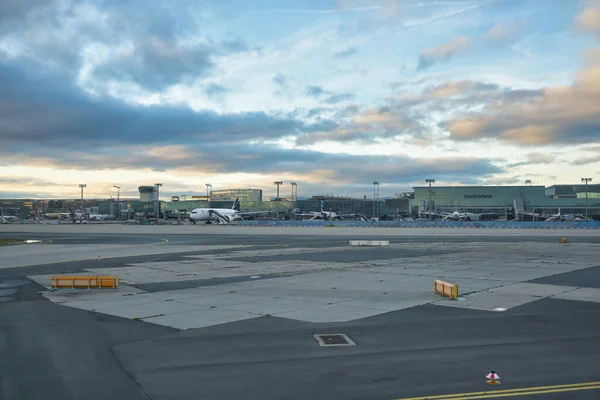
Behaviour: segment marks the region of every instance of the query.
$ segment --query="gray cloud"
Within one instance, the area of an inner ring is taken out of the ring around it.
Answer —
[[[426,69],[437,63],[446,62],[452,59],[453,56],[458,53],[464,51],[469,48],[470,44],[469,38],[466,36],[460,36],[453,39],[449,42],[435,47],[423,50],[420,55],[417,69]]]
[[[327,93],[322,87],[313,85],[308,85],[306,88],[306,94],[311,97],[316,98],[320,97],[326,94]]]
[[[506,165],[507,168],[512,168],[520,166],[528,165],[551,164],[556,162],[557,158],[555,155],[543,153],[530,153],[526,155],[526,160]]]
[[[63,79],[41,79],[19,72],[17,66],[5,64],[0,70],[0,86],[4,89],[0,94],[0,128],[3,134],[3,145],[0,149],[0,165],[33,165],[85,170],[128,168],[134,169],[171,170],[183,169],[216,173],[232,172],[313,174],[315,170],[325,171],[324,181],[337,182],[370,181],[375,178],[383,182],[411,182],[432,174],[455,179],[483,179],[503,170],[489,160],[457,157],[426,160],[401,157],[358,156],[343,154],[330,154],[306,150],[290,149],[254,144],[256,140],[281,138],[285,136],[337,131],[338,125],[322,117],[316,124],[305,124],[291,115],[271,116],[261,113],[219,114],[207,112],[195,112],[185,108],[129,106],[110,98],[87,98]],[[377,124],[378,120],[392,112],[388,107],[361,114],[364,122]],[[354,106],[347,106],[343,112],[353,115],[359,110]]]
[[[220,98],[230,90],[218,84],[209,84],[204,90],[204,92],[208,95],[206,96]]]
[[[328,104],[334,104],[348,100],[353,98],[354,95],[347,93],[336,93],[328,91],[319,86],[312,85],[308,85],[305,90],[307,95],[313,98],[320,99],[324,102]]]
[[[179,45],[174,41],[167,41],[157,37],[147,37],[141,36],[134,39],[134,50],[130,53],[126,53],[115,57],[109,62],[95,69],[94,74],[96,78],[102,80],[111,79],[136,83],[141,86],[153,90],[160,90],[169,85],[175,84],[186,77],[195,77],[206,76],[213,66],[212,56],[216,53],[214,47],[208,45],[186,46]]]
[[[24,9],[28,12],[13,12],[10,20],[0,20],[0,34],[4,33],[8,40],[18,42],[18,57],[26,59],[33,64],[69,71],[73,76],[80,72],[80,68],[85,65],[87,85],[100,93],[107,93],[106,82],[134,83],[147,90],[162,90],[166,87],[186,79],[206,76],[212,70],[215,58],[224,54],[247,51],[249,47],[244,41],[238,38],[215,41],[204,30],[205,17],[187,2],[175,1],[160,2],[148,7],[146,1],[134,0],[125,2],[102,2],[101,7],[95,2],[42,2],[39,7],[35,7],[39,2],[30,1],[16,10]],[[10,0],[8,9],[14,0]]]
[[[338,94],[331,94],[330,96],[326,97],[324,101],[329,104],[335,104],[354,98],[354,95],[353,95],[349,93],[340,93]]]
[[[440,179],[477,180],[486,179],[497,173],[503,172],[502,168],[493,165],[490,160],[464,157],[445,157],[431,160],[397,156],[387,157],[383,159],[379,156],[363,155],[331,154],[308,150],[282,149],[277,147],[256,145],[236,146],[225,146],[218,144],[191,143],[180,147],[166,146],[160,149],[141,146],[118,147],[114,146],[109,149],[91,149],[86,152],[65,152],[61,154],[52,153],[40,148],[30,149],[28,155],[32,160],[32,165],[38,162],[60,168],[71,169],[150,169],[155,171],[178,170],[191,170],[212,173],[270,173],[312,175],[316,169],[322,175],[316,180],[340,183],[367,182],[377,179],[385,183],[402,183],[422,180],[429,176],[434,175]],[[23,154],[4,154],[0,151],[4,160],[10,162],[15,162],[23,159]]]
[[[334,57],[337,58],[345,58],[358,53],[357,49],[354,47],[350,47],[346,49],[345,50],[334,53]]]
[[[279,73],[277,73],[272,79],[274,83],[280,86],[287,86],[287,79],[283,74]]]
[[[50,80],[28,76],[18,71],[17,66],[5,64],[0,70],[0,123],[4,148],[25,149],[37,146],[50,150],[84,149],[94,146],[103,146],[108,143],[182,143],[197,141],[221,143],[284,137],[311,130],[321,131],[330,129],[336,125],[329,121],[311,125],[285,115],[274,117],[261,112],[255,112],[220,115],[214,112],[195,112],[188,108],[128,106],[118,101],[105,98],[87,97],[65,79],[57,78]],[[211,90],[219,92],[223,89],[214,86]]]

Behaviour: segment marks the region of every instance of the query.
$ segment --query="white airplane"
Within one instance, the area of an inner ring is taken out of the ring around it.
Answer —
[[[584,215],[580,214],[561,214],[561,211],[559,207],[558,214],[554,214],[549,217],[550,218],[545,219],[545,222],[549,222],[582,221],[590,221],[590,219],[586,218]]]
[[[482,220],[482,216],[485,220],[485,217],[492,217],[498,215],[495,213],[478,213],[478,214],[466,212],[460,213],[462,212],[455,211],[451,213],[439,213],[424,211],[420,211],[422,215],[440,218],[444,221],[452,220],[453,221],[477,221]]]
[[[244,215],[261,214],[269,213],[269,211],[249,212],[240,212],[236,209],[239,207],[239,198],[236,198],[231,209],[215,208],[199,208],[193,209],[189,217],[190,221],[194,224],[198,222],[204,222],[208,224],[215,222],[219,224],[227,224],[236,220],[242,220]]]
[[[90,213],[89,216],[89,220],[94,221],[103,221],[111,218],[112,216],[108,214]]]
[[[0,216],[0,223],[16,222],[19,219],[15,216]]]
[[[331,211],[327,211],[323,210],[324,204],[322,199],[320,202],[320,211],[316,211],[305,213],[295,213],[296,216],[307,216],[311,217],[310,220],[340,220],[346,218],[352,218],[357,219],[363,221],[369,220],[363,215],[359,214],[341,214],[341,215]]]

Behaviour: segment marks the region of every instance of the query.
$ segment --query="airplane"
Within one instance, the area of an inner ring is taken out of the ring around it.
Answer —
[[[90,213],[88,216],[89,220],[94,221],[101,221],[109,219],[113,216],[106,214]]]
[[[421,211],[420,214],[422,215],[440,218],[444,221],[477,221],[491,217],[497,216],[497,213],[478,213],[478,214],[466,212],[459,212],[456,210],[451,213],[438,213],[425,211]]]
[[[552,215],[548,218],[543,221],[545,222],[549,222],[582,221],[590,221],[590,219],[586,218],[584,215],[580,214],[561,214],[561,211],[559,207],[558,214],[554,214]]]
[[[197,208],[192,210],[189,219],[194,225],[198,222],[204,222],[208,224],[215,222],[219,224],[227,224],[236,220],[241,220],[246,215],[270,213],[269,211],[247,212],[242,213],[237,210],[239,207],[239,198],[236,198],[231,208],[232,209],[214,208]]]
[[[363,221],[369,221],[364,215],[360,214],[341,214],[341,215],[331,211],[323,211],[324,204],[322,199],[320,202],[320,211],[314,211],[306,213],[295,213],[296,216],[307,216],[311,217],[310,220],[341,220],[345,218],[351,217],[358,220]]]
[[[15,216],[0,216],[0,223],[16,222],[19,219]]]

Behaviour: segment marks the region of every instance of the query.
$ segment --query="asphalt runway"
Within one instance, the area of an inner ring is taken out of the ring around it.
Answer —
[[[282,262],[288,259],[323,262],[344,256],[352,260],[352,252],[331,252],[326,249],[347,246],[349,239],[389,240],[393,243],[415,244],[415,250],[375,249],[354,250],[360,262],[406,256],[408,264],[425,254],[427,245],[445,243],[448,249],[431,255],[446,258],[458,264],[474,251],[463,248],[476,242],[484,258],[486,246],[527,243],[543,246],[559,246],[555,239],[562,234],[572,243],[600,243],[599,233],[592,232],[518,232],[438,232],[394,235],[391,229],[343,231],[337,235],[336,229],[318,228],[314,231],[269,232],[269,228],[255,228],[260,234],[224,227],[112,227],[97,225],[43,228],[2,225],[0,236],[45,240],[43,244],[0,246],[0,259],[22,259],[26,266],[0,265],[0,297],[4,289],[8,300],[0,304],[0,399],[162,399],[394,399],[479,392],[550,386],[545,392],[535,389],[512,393],[511,399],[600,399],[600,383],[596,389],[563,391],[554,385],[600,382],[600,373],[596,367],[600,354],[600,302],[544,298],[499,313],[427,304],[344,322],[311,322],[268,316],[185,330],[65,306],[48,301],[38,293],[45,289],[26,277],[37,274],[76,273],[84,269],[120,268],[133,263],[165,263],[190,260],[189,256],[214,256],[216,265],[224,255],[231,259]],[[577,256],[595,265],[531,281],[545,284],[597,288],[600,277],[600,261],[592,256]],[[325,348],[318,346],[312,335],[318,333],[346,333],[356,346]],[[316,250],[313,255],[251,256],[246,253],[271,249],[290,250],[297,248]],[[503,379],[500,387],[485,385],[485,375],[494,367]],[[97,248],[105,249],[106,257],[85,259],[82,255]],[[582,251],[576,246],[559,247],[563,254]],[[211,282],[212,287],[233,283],[224,277]],[[205,283],[193,280],[173,285],[201,286]],[[534,252],[526,257],[550,260]],[[226,248],[211,248],[218,245],[245,246]]]

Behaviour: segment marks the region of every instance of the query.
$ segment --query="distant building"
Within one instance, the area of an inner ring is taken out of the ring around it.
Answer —
[[[139,186],[138,188],[140,196],[140,202],[154,202],[158,200],[158,192],[155,186]]]
[[[209,199],[209,197],[205,195],[181,195],[177,197],[179,197],[179,201],[208,201]]]
[[[575,185],[555,185],[547,187],[545,191],[546,195],[552,198],[576,198],[585,199],[586,195],[586,185],[582,184],[577,184]],[[587,184],[587,191],[588,199],[600,199],[600,184]]]
[[[262,201],[262,189],[249,189],[235,189],[213,190],[210,196],[212,201],[232,201],[239,197],[240,204],[241,203],[259,202]]]

